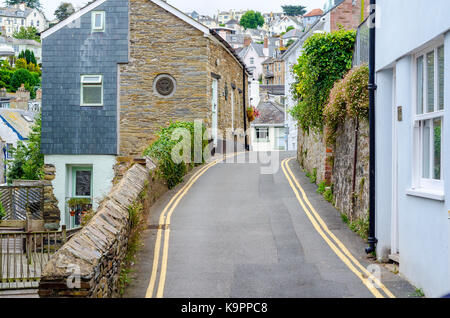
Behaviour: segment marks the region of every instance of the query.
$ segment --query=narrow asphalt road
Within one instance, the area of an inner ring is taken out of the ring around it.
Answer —
[[[288,166],[320,218],[360,265],[348,264],[330,245],[308,216],[291,185],[281,164],[284,159],[294,157],[294,153],[272,153],[275,173],[265,174],[268,165],[256,163],[219,163],[203,173],[181,198],[172,212],[169,226],[160,228],[158,237],[158,228],[161,212],[170,213],[172,198],[189,186],[190,175],[186,177],[184,184],[169,192],[152,207],[149,229],[144,233],[144,245],[138,256],[133,271],[132,280],[124,297],[175,297],[188,298],[218,297],[222,298],[329,297],[374,297],[379,290],[383,296],[388,297],[379,287],[373,293],[362,280],[368,277],[360,267],[368,268],[378,277],[387,290],[397,297],[408,297],[414,293],[414,288],[399,276],[392,273],[383,265],[373,263],[364,253],[365,243],[342,222],[338,211],[316,193],[317,187],[309,182],[295,160],[289,161]],[[240,162],[248,155],[239,155]],[[191,173],[194,177],[200,168]]]

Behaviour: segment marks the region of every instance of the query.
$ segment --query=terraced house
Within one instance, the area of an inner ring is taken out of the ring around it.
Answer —
[[[42,150],[45,155],[45,164],[55,165],[56,175],[53,184],[61,213],[61,222],[73,228],[77,222],[68,213],[65,202],[72,197],[91,198],[95,207],[97,200],[110,190],[118,157],[139,157],[161,127],[178,120],[189,121],[202,119],[211,132],[211,143],[216,147],[221,145],[222,138],[218,131],[231,129],[231,137],[243,146],[245,141],[244,130],[246,124],[245,108],[247,104],[248,71],[233,49],[213,31],[165,2],[158,0],[97,0],[43,33],[43,71]]]

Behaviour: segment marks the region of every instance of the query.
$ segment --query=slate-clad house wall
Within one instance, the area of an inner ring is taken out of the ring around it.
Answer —
[[[128,0],[109,0],[94,9],[106,12],[105,32],[91,32],[91,13],[88,12],[65,27],[44,38],[42,42],[43,56],[43,67],[42,84],[43,88],[42,113],[42,152],[47,155],[60,154],[77,155],[100,154],[117,154],[117,81],[118,63],[128,63]],[[80,75],[96,74],[103,75],[103,81],[104,107],[80,107]]]

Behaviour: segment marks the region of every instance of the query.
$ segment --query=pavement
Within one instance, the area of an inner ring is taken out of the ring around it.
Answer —
[[[125,297],[134,298],[153,297],[182,298],[371,298],[375,295],[363,282],[366,277],[363,273],[360,278],[330,246],[317,230],[303,209],[281,166],[282,159],[295,157],[295,153],[281,152],[272,154],[275,159],[274,173],[266,174],[268,165],[260,163],[219,163],[203,173],[179,201],[173,212],[169,226],[159,226],[161,214],[174,196],[187,185],[191,177],[204,167],[199,167],[186,176],[185,182],[167,193],[152,206],[148,227],[143,236],[143,245],[139,253],[131,276],[132,280],[125,293]],[[416,289],[396,273],[394,267],[376,263],[365,254],[366,243],[343,223],[339,212],[320,195],[316,193],[317,186],[309,182],[296,160],[290,160],[289,166],[294,176],[305,192],[311,204],[328,228],[362,266],[375,273],[387,290],[397,297],[411,297]],[[158,255],[158,267],[154,266],[156,244],[159,230],[161,249]],[[155,287],[148,293],[152,272],[156,274]],[[237,157],[243,162],[244,157],[248,159],[249,153]],[[164,256],[165,239],[169,239]]]

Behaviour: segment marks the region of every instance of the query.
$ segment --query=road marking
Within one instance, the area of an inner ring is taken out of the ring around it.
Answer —
[[[146,292],[146,298],[152,298],[156,280],[157,272],[159,265],[159,259],[161,243],[162,230],[160,227],[157,232],[157,237],[155,245],[152,272],[150,282],[148,288]],[[194,174],[191,178],[172,198],[166,206],[162,212],[159,219],[159,225],[166,225],[164,222],[165,220],[165,215],[169,208],[172,204],[184,191],[189,185],[193,183],[196,176],[206,169],[209,169],[209,167],[212,163],[202,168]],[[170,231],[167,225],[166,233],[167,232]]]
[[[374,286],[373,282],[375,282],[385,293],[389,298],[396,298],[393,294],[375,277],[363,266],[356,259],[345,246],[328,228],[326,224],[311,204],[305,192],[298,182],[289,166],[289,162],[295,158],[287,158],[282,163],[282,169],[301,206],[316,230],[335,253],[344,263],[363,283],[376,298],[385,298]],[[303,200],[300,196],[298,189],[302,192]],[[351,263],[353,263],[360,268],[361,272]],[[329,235],[334,242],[329,239],[325,232]],[[306,205],[310,208],[311,212],[307,209]]]
[[[158,288],[156,294],[156,298],[163,298],[167,268],[168,255],[170,235],[170,226],[171,216],[181,200],[198,179],[207,171],[214,166],[230,157],[235,157],[243,152],[239,152],[230,155],[226,155],[224,158],[216,160],[207,165],[194,174],[186,185],[182,187],[179,191],[170,201],[166,206],[160,216],[159,223],[161,225],[165,225],[166,229],[164,237],[163,247],[163,251]],[[162,231],[160,228],[157,233],[157,237],[155,245],[152,273],[149,285],[147,289],[146,298],[152,298],[154,292],[159,264],[159,258],[161,247],[161,241]],[[164,218],[166,222],[164,224]]]

